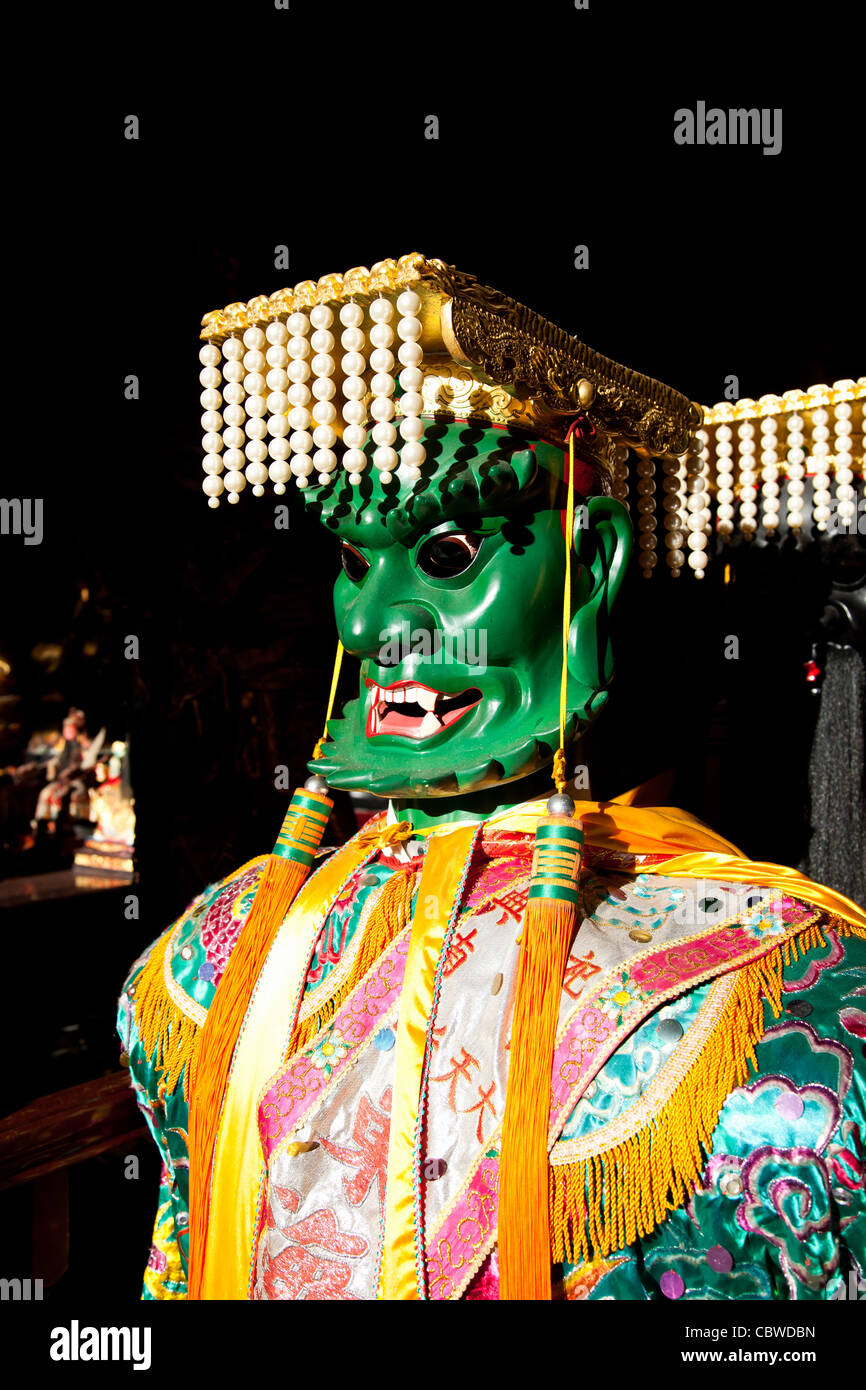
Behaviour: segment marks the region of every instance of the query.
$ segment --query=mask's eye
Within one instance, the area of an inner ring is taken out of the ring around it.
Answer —
[[[480,548],[482,537],[468,533],[447,533],[430,538],[424,543],[418,553],[417,563],[422,572],[433,578],[447,578],[456,576],[467,570],[473,562]]]
[[[369,562],[351,545],[345,541],[341,541],[341,561],[344,572],[351,581],[357,583],[363,579],[369,568]]]

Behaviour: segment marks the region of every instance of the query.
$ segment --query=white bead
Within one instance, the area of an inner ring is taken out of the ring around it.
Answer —
[[[347,303],[342,306],[339,313],[340,322],[346,327],[359,327],[363,320],[363,310],[359,305],[352,303]]]
[[[777,433],[777,421],[772,417],[765,417],[761,423],[761,431],[764,436],[775,436]]]
[[[788,418],[787,422],[789,431],[794,430],[800,430],[804,424],[802,417],[795,413],[793,413]]]
[[[370,367],[377,373],[390,373],[395,365],[395,359],[393,354],[388,348],[380,347],[374,350],[370,356]],[[206,383],[216,385],[219,381],[212,383]]]
[[[243,425],[246,417],[246,412],[240,404],[231,404],[223,412],[224,421],[230,426],[235,427]]]
[[[207,367],[213,367],[218,365],[220,361],[220,352],[218,347],[212,343],[206,343],[201,348],[199,352],[199,359],[202,364]]]
[[[788,492],[791,497],[798,497],[803,494],[805,485],[800,479],[789,479],[788,486]]]
[[[332,310],[326,305],[316,305],[311,311],[309,316],[310,322],[314,329],[321,330],[326,330],[330,328],[333,322],[334,315]]]
[[[289,442],[293,453],[298,454],[305,454],[311,451],[313,446],[312,436],[305,430],[297,430],[290,435]]]
[[[837,512],[840,518],[844,520],[852,519],[856,513],[856,508],[853,501],[846,500],[838,503],[837,508]]]
[[[852,427],[850,419],[838,419],[834,427],[834,432],[837,438],[852,434]]]
[[[398,337],[403,341],[417,341],[420,337],[422,332],[420,321],[413,316],[407,316],[400,319],[397,326]]]
[[[272,439],[268,446],[269,455],[275,460],[282,460],[289,457],[291,450],[288,438],[282,437]]]
[[[373,457],[373,462],[376,468],[380,470],[391,471],[398,466],[399,459],[395,450],[389,446],[380,446],[374,450]]]
[[[370,413],[374,420],[379,421],[388,421],[394,418],[395,411],[395,407],[393,399],[389,397],[374,397],[370,405]]]
[[[264,397],[260,395],[254,395],[248,397],[245,404],[246,411],[248,416],[264,416],[267,412],[267,403]]]
[[[228,502],[231,504],[237,504],[239,500],[239,494],[236,492],[232,492],[228,494]]]
[[[788,437],[788,445],[793,449],[799,449],[802,445],[804,441],[804,436],[802,432],[798,430],[789,432]]]
[[[762,491],[765,498],[778,497],[780,490],[779,484],[774,480],[772,481],[765,481],[762,488]]]
[[[286,325],[289,334],[293,337],[305,336],[309,331],[310,325],[310,321],[306,315],[299,312],[295,312],[287,318]]]
[[[414,441],[418,440],[422,437],[424,430],[424,426],[422,420],[417,416],[404,417],[399,426],[400,436],[406,441]]]
[[[224,370],[223,374],[227,382],[235,383],[242,382],[246,374],[245,369],[241,361],[228,361],[224,366]]]
[[[248,439],[260,440],[266,438],[268,432],[266,419],[262,417],[260,418],[252,418],[247,421],[245,427],[245,432]]]
[[[284,347],[289,337],[289,331],[284,323],[277,321],[269,323],[265,330],[265,335],[268,343],[275,346],[279,349]]]
[[[688,531],[694,531],[703,530],[707,523],[707,517],[703,512],[689,515],[686,522]]]
[[[719,534],[724,535],[729,535],[733,533],[734,527],[732,521],[729,519],[720,519],[716,528]]]
[[[347,401],[358,401],[362,400],[366,393],[366,387],[363,379],[359,376],[350,376],[345,378],[343,385],[343,394]]]
[[[695,572],[701,572],[706,568],[708,561],[706,554],[702,552],[692,552],[688,558],[689,565]]]
[[[223,357],[227,360],[241,360],[244,355],[244,348],[242,343],[236,338],[230,338],[224,342],[222,349]]]
[[[361,425],[355,424],[348,424],[343,432],[343,442],[347,448],[358,449],[362,448],[366,440],[366,431]]]
[[[291,470],[287,462],[280,459],[271,463],[268,470],[269,476],[272,481],[278,484],[283,484],[288,480],[291,475]]]
[[[392,423],[386,422],[379,422],[374,427],[372,431],[372,438],[375,444],[379,446],[390,446],[394,444],[397,436],[397,432],[395,427]],[[219,440],[219,435],[215,437]]]
[[[250,327],[243,333],[243,341],[246,348],[251,349],[258,349],[263,348],[267,340],[263,331],[257,327]]]
[[[363,332],[357,328],[347,328],[342,332],[340,340],[342,348],[346,352],[358,352],[364,347],[365,339]]]
[[[336,454],[330,449],[322,449],[317,450],[313,457],[313,465],[320,475],[321,482],[321,475],[327,476],[335,469],[337,462]]]
[[[734,513],[734,508],[729,502],[718,506],[718,517],[723,520],[727,520],[733,517]]]
[[[241,449],[228,449],[223,456],[223,464],[228,471],[234,471],[243,467],[245,463],[245,455]]]
[[[733,446],[727,442],[722,442],[717,445],[717,449],[716,451],[719,458],[729,458],[733,452]]]
[[[366,466],[366,458],[362,450],[357,448],[347,449],[343,456],[343,466],[348,472],[360,473]]]
[[[778,456],[775,450],[764,450],[761,454],[761,461],[765,468],[773,466],[777,464]]]
[[[287,394],[283,391],[272,391],[267,398],[267,405],[268,411],[272,414],[284,414],[287,410],[289,406],[289,402]]]
[[[297,455],[292,458],[290,466],[292,474],[297,478],[304,477],[308,477],[313,471],[313,461],[304,455]]]
[[[402,411],[405,416],[416,415],[420,414],[423,404],[421,395],[416,392],[406,392],[400,399],[400,406]]]
[[[288,422],[292,430],[301,431],[306,431],[310,425],[311,417],[309,410],[302,406],[298,406],[292,408],[288,415]]]
[[[739,450],[740,456],[745,458],[755,453],[756,447],[753,439],[745,438],[740,441]]]
[[[243,385],[245,391],[249,396],[258,395],[264,395],[266,390],[266,379],[261,373],[255,372],[251,372],[246,375]]]
[[[778,498],[771,497],[764,500],[764,511],[765,515],[776,515],[780,510],[780,503]]]
[[[364,372],[366,366],[366,362],[364,356],[358,352],[353,351],[345,354],[341,360],[341,369],[345,376],[358,376]]]
[[[267,374],[265,381],[266,386],[269,391],[286,391],[289,386],[289,379],[285,370],[278,368],[272,368]]]
[[[319,377],[333,375],[335,368],[334,358],[328,354],[320,353],[314,356],[311,363],[312,370],[315,375]]]
[[[403,366],[416,366],[422,361],[423,353],[419,343],[415,342],[403,342],[398,351],[398,358]]]
[[[717,440],[727,442],[732,438],[732,432],[729,426],[723,424],[718,427],[716,433]]]
[[[780,523],[780,516],[773,514],[766,514],[763,520],[763,523],[766,530],[771,531],[777,528]]]
[[[209,387],[200,394],[200,403],[203,410],[217,410],[222,403],[223,398],[219,391]],[[231,388],[231,383],[226,389],[226,399],[232,399],[228,396],[228,392]]]
[[[404,444],[401,451],[401,462],[410,469],[418,469],[424,461],[426,457],[426,451],[423,445],[416,441],[411,441]]]
[[[311,348],[309,340],[300,336],[295,336],[290,339],[287,345],[288,356],[292,359],[298,359],[302,360],[308,358],[311,354]]]
[[[720,487],[717,492],[717,499],[720,503],[724,503],[726,504],[732,502],[734,497],[733,491],[728,487],[722,488]]]
[[[204,432],[214,431],[220,429],[223,423],[223,417],[218,411],[208,410],[203,413],[201,417],[201,425]]]
[[[387,469],[382,469],[379,476],[383,484],[391,483],[393,474]]]
[[[379,297],[370,304],[368,313],[374,322],[389,322],[393,316],[393,306],[390,301],[383,297]]]
[[[304,383],[292,383],[289,387],[287,393],[287,399],[290,405],[295,406],[306,406],[310,403],[311,394],[309,389]]]
[[[388,324],[380,323],[373,326],[369,333],[369,338],[371,343],[374,348],[389,348],[393,342],[394,336],[394,329]]]
[[[289,430],[288,420],[284,415],[268,417],[267,428],[269,434],[276,438],[283,438],[288,434]]]
[[[238,470],[231,470],[224,476],[224,481],[226,489],[231,492],[240,492],[246,487],[246,481],[244,475]]]
[[[336,433],[332,426],[328,425],[318,425],[313,431],[313,441],[318,450],[330,450],[336,440]]]
[[[373,395],[382,397],[393,395],[395,384],[394,377],[387,373],[378,372],[371,379],[370,387]]]
[[[852,413],[852,408],[850,402],[842,401],[837,404],[834,408],[834,414],[837,419],[848,419]]]
[[[398,313],[402,316],[415,316],[420,308],[421,302],[420,298],[414,290],[407,289],[397,298],[396,305]]]
[[[336,393],[336,387],[334,381],[327,377],[319,377],[314,380],[312,387],[312,394],[319,401],[330,401]]]
[[[837,488],[837,497],[842,501],[851,501],[857,496],[854,488],[847,484],[840,484]]]
[[[737,430],[738,437],[741,439],[750,439],[754,434],[754,426],[751,422],[745,421],[740,424]]]
[[[287,368],[287,374],[291,381],[298,383],[306,382],[310,376],[310,367],[307,361],[300,359],[290,361]]]
[[[238,382],[228,382],[224,388],[224,399],[234,405],[238,405],[245,400],[245,392],[243,386]],[[225,413],[227,418],[227,411]]]
[[[210,431],[204,434],[202,442],[203,448],[206,453],[220,453],[225,445],[221,435],[213,431]]]
[[[363,424],[365,417],[365,409],[362,401],[358,400],[350,399],[345,402],[342,408],[342,417],[349,424]]]
[[[202,485],[203,491],[211,498],[210,505],[217,505],[216,500],[224,491],[224,484],[222,479],[214,476],[209,476],[204,479]]]
[[[756,516],[757,512],[757,508],[755,503],[750,501],[745,501],[741,503],[740,510],[741,518],[750,519]]]
[[[334,335],[330,332],[324,329],[317,329],[312,335],[310,339],[310,346],[315,354],[330,354],[334,348],[335,342]]]
[[[224,443],[226,448],[242,448],[245,442],[246,437],[243,429],[239,427],[231,426],[224,431],[223,435]]]
[[[828,443],[824,441],[813,443],[812,449],[812,453],[815,458],[821,460],[825,459],[830,452],[830,447]]]
[[[826,505],[831,499],[831,494],[830,489],[826,487],[815,487],[813,491],[813,502],[817,505]],[[837,496],[844,496],[841,487],[837,489]]]
[[[836,472],[836,476],[838,484],[850,484],[853,480],[854,475],[852,470],[848,467],[839,467]]]
[[[829,506],[825,505],[819,505],[814,507],[813,513],[816,520],[825,522],[831,517],[831,510]]]
[[[264,488],[260,485],[255,485],[253,488],[253,496],[262,496],[264,492]]]
[[[259,486],[268,480],[268,471],[261,461],[254,461],[249,464],[245,471],[245,475],[248,482],[252,485]]]
[[[220,371],[213,367],[204,367],[199,375],[199,379],[200,383],[203,388],[218,388],[223,380]]]
[[[317,401],[313,408],[312,415],[317,424],[322,425],[328,425],[333,423],[337,416],[337,412],[335,406],[329,401]]]
[[[742,487],[741,488],[741,498],[745,501],[754,501],[757,495],[757,490],[755,486],[751,485],[747,485]]]
[[[224,466],[222,458],[216,454],[207,454],[203,461],[203,468],[204,472],[210,475],[216,475],[222,472]]]
[[[407,367],[400,373],[399,380],[400,384],[404,392],[419,392],[423,382],[423,375],[419,368],[415,367]]]
[[[243,364],[247,373],[256,373],[263,372],[267,364],[265,354],[258,350],[250,350],[244,355]]]

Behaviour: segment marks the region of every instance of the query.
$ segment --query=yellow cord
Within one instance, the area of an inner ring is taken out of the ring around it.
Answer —
[[[557,792],[562,793],[566,785],[565,752],[565,731],[567,712],[567,669],[568,648],[571,614],[571,559],[574,523],[574,460],[573,433],[568,437],[569,451],[569,467],[565,535],[566,554],[563,608],[559,733],[559,748],[554,758],[553,777]]]
[[[328,724],[331,718],[338,684],[343,653],[342,643],[338,642],[323,732],[316,744],[311,759],[318,759],[323,756],[322,747],[328,736]]]

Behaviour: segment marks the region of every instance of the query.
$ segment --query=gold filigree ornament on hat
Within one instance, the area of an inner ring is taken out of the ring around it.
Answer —
[[[787,504],[787,527],[798,533],[857,526],[857,472],[862,480],[864,379],[703,409],[683,394],[599,354],[528,308],[451,266],[416,253],[297,285],[204,315],[200,355],[205,459],[203,488],[213,508],[224,494],[235,504],[247,485],[260,497],[268,484],[281,496],[292,478],[299,489],[331,489],[342,472],[356,488],[370,462],[386,485],[395,477],[408,494],[424,473],[426,422],[464,420],[522,429],[563,447],[571,424],[581,416],[586,422],[580,450],[595,466],[602,486],[627,504],[636,495],[639,564],[647,578],[658,564],[658,522],[663,525],[667,567],[675,577],[686,563],[701,578],[714,529],[725,543],[737,526],[748,540],[762,524],[766,534],[785,529],[781,501]],[[761,464],[762,512],[758,521],[758,458]],[[813,478],[808,525],[803,495]]]

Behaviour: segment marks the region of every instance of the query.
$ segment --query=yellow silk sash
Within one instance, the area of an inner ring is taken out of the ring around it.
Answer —
[[[291,1020],[287,1020],[286,1007],[300,1002],[308,961],[330,906],[348,874],[369,855],[371,836],[362,834],[337,851],[299,891],[272,945],[260,976],[236,1047],[214,1151],[207,1240],[201,1298],[239,1300],[248,1298],[249,1269],[263,1166],[257,1119],[258,1094],[262,1085],[280,1065]]]
[[[414,1241],[413,1190],[415,1135],[419,1112],[428,1020],[432,1010],[436,971],[447,928],[477,829],[473,825],[437,830],[430,838],[418,891],[417,904],[409,943],[396,1032],[396,1052],[386,1180],[384,1235],[380,1284],[382,1298],[408,1300],[418,1299]]]

